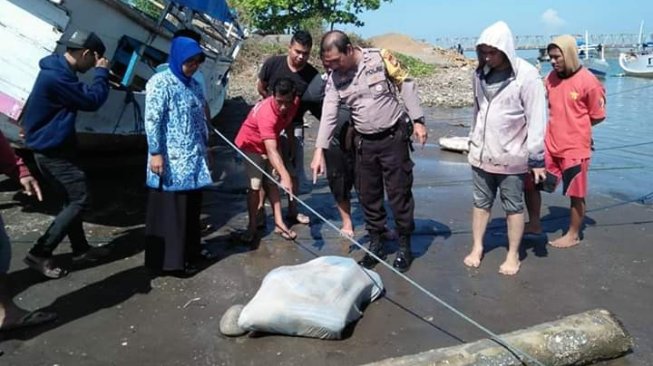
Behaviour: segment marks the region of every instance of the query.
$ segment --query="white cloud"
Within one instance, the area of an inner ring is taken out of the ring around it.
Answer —
[[[541,15],[541,21],[549,28],[553,29],[558,28],[562,26],[566,23],[564,19],[561,18],[556,10],[549,8]]]

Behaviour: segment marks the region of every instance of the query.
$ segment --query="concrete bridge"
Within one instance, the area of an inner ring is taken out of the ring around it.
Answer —
[[[630,48],[635,46],[638,42],[638,34],[624,33],[619,34],[589,34],[589,44],[601,44],[609,48]],[[536,49],[545,48],[556,35],[547,36],[539,35],[524,35],[522,36],[515,36],[516,45],[517,49]],[[465,50],[474,50],[478,36],[474,37],[448,37],[436,38],[434,44],[439,47],[446,48],[456,47],[459,43]],[[584,38],[584,35],[576,34],[576,36]]]

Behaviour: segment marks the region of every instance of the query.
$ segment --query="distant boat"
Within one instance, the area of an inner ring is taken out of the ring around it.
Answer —
[[[538,55],[537,60],[541,62],[548,62],[550,61],[550,57],[549,57],[547,48],[539,48],[538,51]]]
[[[19,121],[39,71],[39,60],[52,53],[65,50],[57,41],[67,39],[73,31],[78,29],[96,32],[107,46],[106,56],[111,60],[110,91],[107,102],[96,112],[79,112],[76,125],[80,150],[109,152],[135,150],[144,151],[146,146],[144,131],[145,84],[156,72],[156,67],[167,61],[172,35],[178,29],[191,28],[202,36],[202,46],[207,57],[200,69],[205,82],[205,96],[213,117],[221,111],[226,95],[229,71],[244,37],[225,0],[181,0],[149,1],[159,16],[158,20],[133,7],[129,0],[0,0],[0,38],[3,42],[0,57],[0,129],[15,146],[24,147]],[[92,71],[80,76],[82,80],[91,81],[94,73]]]
[[[589,37],[587,31],[585,34],[585,39],[577,39],[578,56],[583,66],[599,78],[605,78],[609,69],[609,64],[606,60],[604,47],[600,44],[589,44]],[[543,62],[549,62],[550,60],[547,48],[540,48],[539,51],[538,61]]]
[[[605,52],[604,47],[600,44],[589,44],[589,38],[587,30],[585,33],[585,41],[577,40],[578,51],[581,62],[587,69],[599,78],[605,78],[609,69],[609,65],[605,58]]]
[[[438,142],[442,150],[444,150],[462,153],[467,153],[469,150],[469,142],[470,140],[468,136],[447,136],[439,138]]]
[[[619,63],[625,74],[631,76],[653,78],[653,41],[646,42],[642,42],[642,35],[644,23],[642,21],[640,28],[638,43],[637,47],[633,50],[629,52],[622,52],[619,56]]]

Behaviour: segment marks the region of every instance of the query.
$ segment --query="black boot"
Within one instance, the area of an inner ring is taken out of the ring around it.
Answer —
[[[386,258],[386,254],[383,243],[381,239],[381,235],[377,233],[370,233],[370,243],[369,248],[371,252],[384,261]],[[377,260],[368,254],[367,254],[357,263],[367,269],[372,269],[378,262]]]
[[[396,258],[393,263],[393,267],[397,270],[402,273],[406,272],[410,267],[413,259],[411,251],[411,240],[410,235],[399,235],[399,245],[400,247],[398,252]]]

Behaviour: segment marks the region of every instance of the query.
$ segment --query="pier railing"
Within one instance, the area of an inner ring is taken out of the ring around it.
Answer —
[[[631,48],[637,45],[639,38],[639,34],[629,33],[621,33],[617,34],[589,34],[589,44],[601,44],[609,48]],[[515,37],[516,49],[536,49],[545,48],[556,35],[547,36],[541,35],[521,35]],[[434,40],[434,45],[444,48],[456,48],[459,44],[465,50],[474,50],[478,36],[472,37],[441,37]],[[584,35],[576,34],[577,37],[584,38]]]

